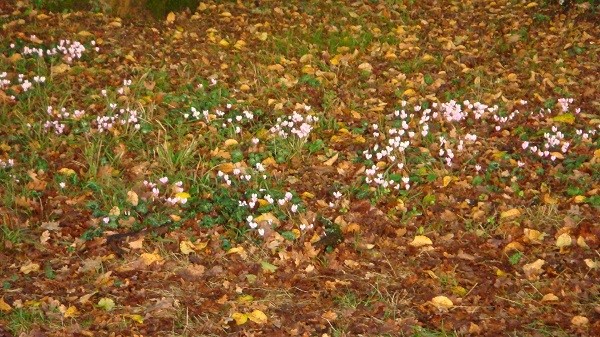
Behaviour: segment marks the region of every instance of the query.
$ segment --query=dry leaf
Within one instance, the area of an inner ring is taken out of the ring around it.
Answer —
[[[411,243],[408,244],[414,247],[420,247],[424,246],[431,245],[433,244],[431,238],[430,240],[427,236],[420,235],[416,236],[415,237]]]
[[[66,318],[74,318],[79,316],[80,314],[79,310],[74,306],[69,306],[63,314],[63,317]]]
[[[144,237],[142,236],[137,240],[129,242],[128,241],[128,246],[132,249],[142,249],[144,240]]]
[[[133,191],[128,191],[127,194],[127,202],[134,206],[137,206],[139,202],[139,199],[137,193]]]
[[[529,280],[537,280],[543,271],[542,268],[545,263],[545,261],[541,259],[539,259],[534,262],[527,264],[523,265],[523,270],[526,276]]]
[[[556,242],[556,246],[560,248],[562,250],[566,247],[570,246],[572,243],[572,239],[569,234],[565,233],[563,233],[557,238]]]
[[[182,254],[188,255],[194,252],[195,252],[195,248],[194,244],[190,241],[184,241],[180,242],[180,250]]]
[[[521,215],[521,213],[519,209],[514,208],[509,210],[508,210],[501,213],[500,218],[501,219],[505,219],[517,217]]]
[[[540,300],[543,302],[554,302],[559,300],[559,298],[555,295],[553,293],[549,293],[545,295],[544,295],[542,299]]]
[[[589,320],[587,317],[583,316],[574,316],[571,321],[572,324],[576,326],[584,326],[589,324]]]
[[[176,16],[174,12],[169,12],[166,18],[166,24],[171,24],[175,22]]]
[[[336,313],[332,311],[327,311],[321,315],[322,318],[328,321],[333,321],[337,319],[338,317],[337,313]]]
[[[435,296],[431,301],[431,302],[437,309],[442,310],[446,310],[454,306],[453,302],[447,297],[445,296]]]
[[[140,255],[140,259],[143,263],[144,265],[148,266],[152,264],[153,263],[162,261],[162,257],[157,253],[144,253]]]
[[[247,314],[248,319],[258,324],[264,324],[266,323],[268,319],[267,317],[262,311],[258,310],[253,310],[251,313]]]
[[[248,319],[248,316],[245,314],[237,312],[234,312],[231,317],[235,320],[236,325],[242,325],[246,323]]]
[[[21,272],[26,275],[32,272],[36,272],[39,271],[40,267],[40,265],[36,263],[29,263],[29,264],[22,266],[20,269]]]
[[[1,297],[0,300],[0,311],[8,313],[9,312],[13,309],[12,308],[9,304],[5,302],[3,297]]]

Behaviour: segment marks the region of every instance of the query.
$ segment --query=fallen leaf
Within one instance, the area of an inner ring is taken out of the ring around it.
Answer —
[[[270,263],[265,261],[261,261],[261,267],[265,272],[274,273],[278,268],[278,267]]]
[[[542,268],[545,263],[545,261],[541,259],[539,259],[534,262],[527,264],[523,265],[523,270],[526,276],[529,280],[537,280],[543,271]]]
[[[70,68],[70,66],[66,64],[62,63],[51,67],[51,72],[54,74],[61,74],[67,72]]]
[[[568,113],[564,114],[558,115],[552,118],[552,120],[556,122],[570,124],[574,124],[575,120],[575,116],[574,115],[570,113]]]
[[[144,320],[142,316],[138,314],[124,314],[123,317],[127,318],[137,323],[142,324],[143,324]]]
[[[144,237],[142,236],[137,240],[129,242],[128,241],[128,246],[132,249],[142,249],[144,240]]]
[[[166,24],[170,24],[174,23],[174,22],[176,18],[175,13],[173,12],[169,12],[166,18]]]
[[[321,315],[322,318],[328,321],[335,321],[338,317],[337,313],[336,313],[332,311],[327,311]]]
[[[79,310],[74,306],[69,306],[63,314],[63,317],[66,318],[74,318],[79,316],[80,314]]]
[[[248,315],[242,313],[236,312],[234,313],[233,313],[231,317],[235,320],[236,325],[242,325],[246,323],[248,319]]]
[[[572,243],[572,239],[569,234],[565,233],[563,233],[557,238],[556,242],[556,246],[561,249],[561,251],[566,247],[570,246]]]
[[[162,257],[157,253],[144,253],[140,255],[140,260],[147,266],[151,265],[153,263],[162,261]]]
[[[555,295],[553,293],[549,293],[545,295],[544,295],[541,300],[543,302],[554,302],[559,300],[559,298]]]
[[[413,246],[414,247],[420,247],[424,246],[431,245],[433,244],[431,239],[426,236],[421,235],[417,235],[409,245]]]
[[[195,248],[194,244],[190,241],[181,241],[179,247],[180,245],[180,250],[182,254],[188,255],[194,252],[195,252]]]
[[[137,193],[133,191],[128,191],[127,194],[127,202],[128,202],[133,206],[137,206],[139,202],[139,199]]]
[[[508,210],[501,213],[500,218],[501,219],[507,219],[517,217],[521,215],[521,213],[519,209],[514,208],[509,210]]]
[[[588,268],[593,269],[597,269],[600,265],[600,263],[591,259],[587,258],[588,259],[584,259],[584,261]]]
[[[584,326],[589,324],[589,320],[587,317],[583,316],[574,316],[571,321],[572,324],[576,326]]]
[[[0,311],[8,313],[9,312],[13,309],[12,308],[9,304],[5,302],[3,297],[0,297]]]
[[[26,275],[30,273],[39,271],[40,267],[40,265],[36,263],[28,263],[20,268],[20,270],[23,274],[27,274]]]
[[[73,169],[67,168],[60,168],[62,169],[58,170],[58,173],[68,176],[75,175],[76,173]]]
[[[258,310],[253,310],[251,313],[247,314],[248,319],[255,323],[260,324],[264,324],[266,323],[268,319],[267,317],[262,311]]]
[[[98,301],[97,306],[100,308],[106,311],[111,311],[115,306],[115,304],[113,300],[108,298],[102,298]]]
[[[438,309],[442,310],[446,310],[454,306],[453,302],[447,297],[445,296],[435,296],[431,301],[432,304]]]

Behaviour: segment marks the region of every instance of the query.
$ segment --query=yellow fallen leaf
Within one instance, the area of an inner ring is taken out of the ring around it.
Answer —
[[[176,17],[174,12],[169,12],[166,18],[166,22],[167,24],[171,24],[174,23]]]
[[[237,312],[236,312],[232,314],[232,317],[235,321],[236,325],[242,325],[246,323],[248,319],[248,316],[245,314]]]
[[[228,139],[224,142],[224,146],[227,147],[228,147],[232,146],[237,145],[239,144],[237,140],[233,139]]]
[[[557,238],[556,242],[556,246],[562,250],[562,249],[571,245],[572,243],[572,239],[569,234],[565,233],[563,233]]]
[[[360,70],[368,72],[372,72],[373,67],[372,66],[370,63],[364,62],[366,63],[362,63],[358,66],[359,70]]]
[[[242,40],[238,40],[234,45],[234,48],[239,50],[243,49],[246,45],[246,42]]]
[[[219,41],[219,45],[226,48],[227,47],[231,44],[227,41],[228,40],[222,39]]]
[[[138,314],[124,314],[123,316],[126,318],[130,319],[135,322],[139,324],[143,324],[144,320],[142,316]]]
[[[593,269],[597,269],[600,265],[598,262],[588,258],[586,259],[584,259],[584,261],[588,268]]]
[[[501,213],[500,218],[500,219],[504,219],[517,217],[521,215],[521,213],[519,209],[514,208],[509,210],[508,210]]]
[[[411,89],[408,89],[404,91],[403,94],[405,96],[411,97],[416,96],[416,94],[415,90]]]
[[[2,296],[0,299],[0,311],[9,313],[8,312],[12,311],[12,307],[7,303],[4,300]]]
[[[51,72],[54,74],[61,74],[67,72],[70,68],[70,66],[66,64],[62,63],[59,64],[51,67]]]
[[[247,314],[248,319],[258,324],[264,324],[266,323],[268,319],[267,317],[262,311],[258,310],[253,310],[251,313]]]
[[[80,314],[79,310],[74,306],[69,306],[63,314],[63,317],[66,318],[74,318],[79,316]]]
[[[217,167],[219,171],[223,172],[228,174],[233,172],[234,166],[234,164],[230,162],[226,162],[221,164]]]
[[[141,254],[140,258],[145,265],[148,266],[155,262],[159,262],[162,261],[162,257],[157,253],[145,253]]]
[[[574,316],[571,321],[572,324],[576,326],[584,326],[589,324],[589,320],[587,317],[583,316]]]
[[[552,120],[556,122],[570,124],[574,124],[575,120],[575,116],[571,113],[568,113],[564,114],[558,115],[552,118]]]
[[[245,249],[243,247],[239,246],[238,247],[234,247],[228,250],[227,253],[228,254],[232,254],[236,253],[241,254],[245,252]]]
[[[435,296],[431,301],[432,304],[438,309],[443,310],[451,308],[454,304],[453,303],[448,297],[444,296]]]
[[[431,245],[433,244],[431,239],[426,236],[421,235],[417,235],[409,245],[413,246],[414,247],[420,247],[424,246]]]
[[[552,293],[548,293],[542,297],[541,302],[554,302],[559,300],[559,298],[557,296]]]
[[[582,203],[586,201],[586,197],[582,195],[578,195],[574,197],[574,202],[580,204],[578,203]]]
[[[453,180],[453,177],[451,176],[444,176],[443,178],[442,185],[443,187],[447,187],[452,180]]]
[[[550,205],[554,205],[558,204],[558,200],[554,198],[551,197],[549,193],[545,193],[543,196],[543,202],[546,204]]]
[[[579,236],[576,242],[579,247],[584,248],[589,248],[589,247],[585,240],[582,236]]]
[[[237,302],[242,303],[249,303],[253,301],[254,299],[255,298],[251,295],[247,294],[243,295],[242,295],[237,298]]]
[[[132,191],[128,191],[127,194],[127,202],[128,202],[133,206],[137,206],[139,202],[139,198],[136,192]]]
[[[254,219],[255,222],[260,224],[261,222],[265,221],[269,223],[278,224],[280,223],[280,220],[274,215],[270,212],[266,213],[264,213]]]
[[[257,38],[262,41],[266,41],[268,37],[268,33],[264,32],[257,34]]]
[[[69,176],[77,174],[76,173],[73,169],[67,168],[62,168],[57,172],[63,175]]]
[[[29,264],[22,266],[20,269],[21,272],[26,275],[32,272],[36,272],[39,271],[40,267],[40,265],[36,263],[29,263]]]
[[[546,234],[537,230],[533,229],[526,228],[525,230],[524,228],[524,234],[528,241],[529,241],[536,244],[541,243],[546,235]]]
[[[182,254],[188,255],[194,252],[195,252],[195,248],[194,244],[190,241],[184,241],[180,242],[180,250]]]

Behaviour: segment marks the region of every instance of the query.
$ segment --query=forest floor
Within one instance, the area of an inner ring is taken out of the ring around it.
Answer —
[[[194,12],[172,13],[160,21],[143,14],[122,19],[95,12],[51,13],[19,2],[0,6],[0,336],[596,336],[600,335],[600,34],[599,14],[585,2],[563,12],[559,5],[524,1],[286,1],[236,2],[208,0]]]

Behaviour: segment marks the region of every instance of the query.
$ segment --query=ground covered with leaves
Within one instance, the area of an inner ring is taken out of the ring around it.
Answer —
[[[159,22],[142,13],[122,19],[94,12],[51,13],[21,2],[0,4],[0,142],[0,336],[86,336],[111,335],[162,336],[379,336],[591,336],[600,334],[600,116],[600,49],[598,13],[589,3],[577,3],[565,13],[558,4],[523,1],[359,1],[203,2],[194,13],[172,13]]]

